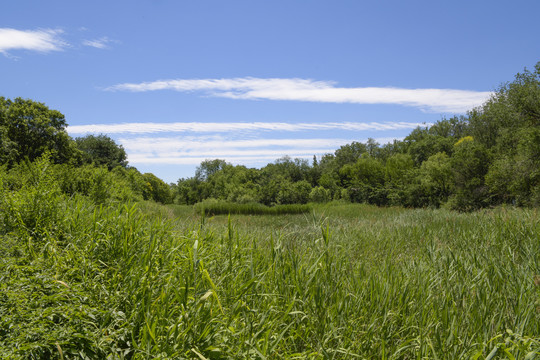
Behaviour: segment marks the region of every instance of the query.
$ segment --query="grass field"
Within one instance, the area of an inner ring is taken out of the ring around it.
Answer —
[[[235,215],[201,216],[188,206],[163,206],[149,203],[127,206],[95,207],[82,198],[65,199],[53,196],[41,200],[47,212],[37,216],[15,199],[4,218],[0,249],[0,358],[13,359],[157,359],[355,359],[527,359],[540,358],[540,220],[537,210],[503,208],[466,214],[440,210],[415,210],[335,203],[325,206],[315,206],[310,213],[282,215]],[[25,225],[9,229],[9,221]]]

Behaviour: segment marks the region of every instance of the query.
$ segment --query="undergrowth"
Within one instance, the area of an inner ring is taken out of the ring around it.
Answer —
[[[467,214],[438,210],[382,209],[364,205],[339,205],[313,208],[309,213],[266,216],[186,216],[174,218],[188,210],[157,206],[150,203],[97,205],[85,196],[66,197],[53,183],[46,160],[34,164],[30,176],[16,189],[7,189],[0,180],[0,359],[372,359],[529,359],[540,358],[540,257],[539,218],[536,210],[503,208]]]

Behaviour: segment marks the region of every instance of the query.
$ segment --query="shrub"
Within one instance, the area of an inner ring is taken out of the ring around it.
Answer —
[[[331,200],[331,194],[330,190],[326,189],[322,186],[318,186],[318,187],[313,188],[310,193],[310,200],[311,202],[320,203],[325,203]]]
[[[209,215],[237,214],[260,215],[271,215],[296,214],[305,213],[311,211],[311,206],[294,204],[280,205],[269,207],[259,203],[246,203],[242,204],[223,201],[215,199],[208,199],[194,205],[194,209],[198,213]]]
[[[0,180],[0,215],[0,224],[2,233],[15,232],[28,241],[41,241],[41,238],[54,232],[56,225],[63,216],[63,196],[54,176],[48,155],[45,155],[34,162],[24,162],[14,170],[20,175],[18,189],[10,189],[6,181],[5,171],[2,175],[4,179]]]

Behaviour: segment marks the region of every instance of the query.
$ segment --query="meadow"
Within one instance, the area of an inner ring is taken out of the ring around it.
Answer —
[[[203,215],[189,206],[159,204],[152,202],[95,204],[82,196],[66,197],[43,172],[18,191],[3,191],[0,206],[0,359],[416,359],[527,359],[540,358],[540,223],[537,209],[497,208],[468,214],[441,209],[380,208],[370,205],[336,203],[313,205],[309,213],[274,215]]]

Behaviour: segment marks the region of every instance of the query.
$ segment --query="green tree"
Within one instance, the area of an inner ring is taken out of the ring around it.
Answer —
[[[212,160],[205,160],[197,167],[195,175],[196,178],[201,181],[205,181],[214,174],[224,169],[227,164],[226,160],[218,159]]]
[[[307,174],[307,179],[313,187],[317,186],[317,185],[322,174],[322,170],[319,164],[316,156],[314,154],[312,165]]]
[[[484,146],[469,136],[461,139],[454,146],[454,153],[451,159],[451,165],[454,178],[455,193],[449,201],[450,207],[454,209],[468,211],[480,208],[488,204],[488,192],[485,183],[485,177],[490,165],[490,157],[488,152]]]
[[[469,119],[471,130],[471,134],[476,140],[489,149],[496,146],[499,153],[515,150],[518,142],[515,136],[517,129],[522,128],[540,126],[540,62],[538,62],[533,72],[525,69],[523,73],[518,73],[513,82],[502,84],[486,103],[482,106],[473,110],[469,114]]]
[[[259,194],[259,202],[260,202],[268,206],[278,204],[278,197],[280,190],[283,197],[283,189],[290,187],[290,180],[286,179],[283,175],[277,174],[274,176],[269,176],[263,173],[260,183],[261,184]]]
[[[183,178],[179,179],[176,188],[177,192],[176,197],[177,197],[176,201],[180,204],[192,205],[203,200],[202,191],[201,186],[202,182],[193,176],[192,178]]]
[[[208,186],[208,191],[205,195],[212,198],[225,200],[233,202],[256,202],[256,194],[258,187],[257,183],[259,175],[259,171],[255,169],[249,169],[244,166],[234,166],[230,164],[226,164],[218,171],[209,176],[206,182]]]
[[[378,152],[380,145],[375,139],[369,137],[365,145],[366,150],[370,157],[378,158]]]
[[[168,184],[151,173],[144,173],[143,176],[148,185],[149,192],[143,194],[146,200],[153,200],[164,204],[168,204],[172,203],[173,195],[170,188]]]
[[[428,133],[432,135],[447,138],[452,138],[457,140],[467,135],[469,130],[468,119],[464,116],[455,116],[448,119],[444,118],[436,122],[428,128]]]
[[[442,202],[445,202],[450,194],[451,187],[453,183],[453,175],[450,157],[445,152],[441,152],[429,157],[426,161],[422,163],[421,169],[422,181],[423,185],[427,188],[433,199],[432,202],[433,205],[438,205]]]
[[[66,131],[67,124],[64,115],[56,110],[52,110],[42,103],[20,98],[11,100],[0,96],[0,160],[11,166],[15,163],[27,158],[32,161],[46,153],[50,153],[50,158],[53,162],[62,163],[69,161],[76,152],[72,142]]]
[[[366,145],[362,143],[354,141],[350,144],[344,145],[335,151],[334,156],[335,162],[338,168],[340,168],[347,164],[355,164],[362,155],[368,151],[368,149]]]
[[[294,191],[293,203],[300,204],[304,204],[308,202],[312,188],[311,184],[307,181],[306,180],[302,180],[293,184],[293,193]]]
[[[323,172],[319,180],[319,185],[326,189],[330,191],[330,197],[333,198],[337,195],[336,194],[341,194],[341,189],[339,176],[337,172],[330,171],[327,171]]]
[[[402,141],[394,140],[393,142],[385,144],[375,149],[374,150],[374,157],[381,161],[385,162],[391,157],[396,154],[401,154],[406,153],[405,145]]]
[[[451,156],[453,149],[453,145],[457,140],[456,138],[439,135],[441,133],[438,131],[442,126],[437,126],[435,131],[430,132],[429,128],[423,128],[419,127],[413,130],[404,140],[408,152],[418,167],[431,156],[440,152],[444,152]]]
[[[127,155],[122,145],[118,145],[114,140],[103,134],[98,135],[89,135],[82,137],[76,138],[75,141],[78,149],[81,150],[82,154],[83,163],[89,164],[93,164],[97,166],[105,166],[110,170],[118,166],[125,167],[127,166]]]
[[[477,141],[489,151],[493,161],[486,176],[486,184],[489,188],[492,202],[496,203],[507,202],[519,205],[536,204],[540,198],[539,172],[540,142],[540,63],[539,61],[532,72],[526,69],[522,73],[518,73],[513,81],[501,85],[485,104],[469,113],[471,133]]]
[[[411,156],[409,154],[397,153],[387,158],[385,165],[385,186],[387,190],[389,203],[393,205],[402,205],[406,204],[406,201],[408,190],[414,178],[414,163]]]
[[[296,182],[308,179],[309,177],[310,168],[309,164],[307,160],[298,158],[292,159],[288,156],[284,156],[273,163],[269,164],[262,169],[262,171],[266,176],[270,176],[281,175],[292,182]]]
[[[396,184],[400,184],[407,181],[408,174],[413,167],[414,167],[414,163],[411,156],[408,154],[403,154],[399,153],[393,155],[387,159],[385,166],[385,173],[386,181],[390,183]]]
[[[16,161],[17,153],[16,143],[10,140],[6,126],[0,126],[0,164],[11,164]]]
[[[340,169],[339,174],[344,188],[347,188],[349,199],[354,202],[365,202],[380,205],[385,204],[387,200],[384,185],[385,169],[380,161],[370,156],[361,157],[354,165],[346,165]]]
[[[486,183],[489,188],[495,203],[511,203],[517,205],[521,205],[538,206],[540,201],[540,128],[536,127],[530,128],[522,128],[518,133],[519,140],[515,154],[508,153],[500,156],[492,163],[486,176]]]

